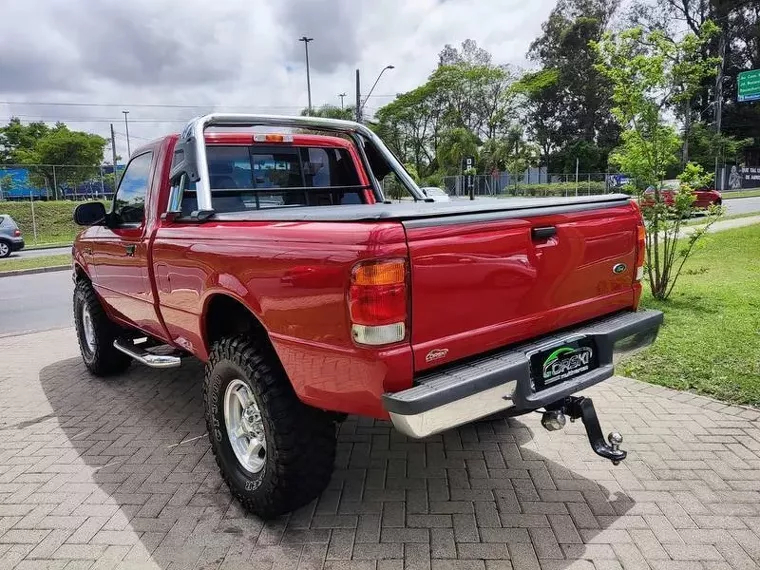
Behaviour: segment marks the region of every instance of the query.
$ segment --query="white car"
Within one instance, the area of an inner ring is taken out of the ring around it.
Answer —
[[[421,190],[427,197],[432,199],[436,202],[449,202],[450,198],[448,194],[443,190],[437,187],[422,187]]]

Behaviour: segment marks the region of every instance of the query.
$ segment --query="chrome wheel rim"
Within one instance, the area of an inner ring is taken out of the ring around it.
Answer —
[[[83,304],[81,312],[82,322],[82,326],[86,344],[88,349],[92,353],[94,353],[96,346],[96,338],[94,326],[90,311],[86,304]]]
[[[6,243],[0,242],[0,257],[4,257],[9,254],[9,247]]]
[[[266,442],[262,417],[252,392],[248,385],[239,379],[234,379],[227,386],[224,399],[224,418],[229,441],[236,458],[243,468],[252,473],[257,473],[263,469],[266,458]]]

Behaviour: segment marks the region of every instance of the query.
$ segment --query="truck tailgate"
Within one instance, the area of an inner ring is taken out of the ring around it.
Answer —
[[[636,305],[641,287],[634,281],[639,211],[631,202],[617,201],[580,209],[576,206],[566,208],[525,210],[406,220],[402,222],[406,231],[411,263],[411,340],[417,372],[531,338]]]

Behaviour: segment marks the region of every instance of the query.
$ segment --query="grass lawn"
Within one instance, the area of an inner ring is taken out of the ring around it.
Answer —
[[[689,390],[708,395],[733,403],[760,406],[760,224],[709,235],[701,248],[689,259],[670,299],[666,303],[656,301],[646,292],[641,305],[665,311],[665,323],[655,344],[644,352],[621,364],[620,373],[641,380],[681,390]]]
[[[56,255],[33,257],[25,258],[13,257],[0,260],[0,273],[14,270],[31,269],[67,265],[71,264],[71,254],[62,254]]]
[[[724,200],[729,199],[739,198],[754,197],[760,197],[760,188],[756,189],[740,191],[728,192],[729,191],[722,192],[722,196]]]

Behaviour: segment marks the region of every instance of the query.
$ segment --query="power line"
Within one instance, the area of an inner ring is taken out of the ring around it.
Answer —
[[[239,109],[283,109],[296,108],[300,109],[303,107],[296,105],[259,105],[255,106],[247,105],[219,105],[215,104],[195,105],[173,104],[123,103],[92,103],[70,102],[19,101],[0,101],[0,104],[5,105],[32,106],[58,106],[81,107],[115,107],[156,108],[200,109],[218,108]]]

